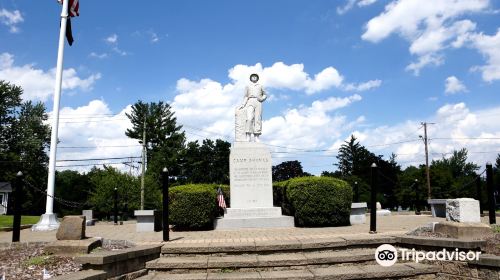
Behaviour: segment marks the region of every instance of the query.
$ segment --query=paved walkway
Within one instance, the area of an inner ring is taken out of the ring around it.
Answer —
[[[221,230],[201,231],[170,232],[170,237],[171,241],[177,243],[246,242],[259,241],[310,239],[361,235],[367,235],[369,231],[369,217],[367,217],[367,224],[338,227],[308,228],[288,228]],[[94,226],[86,227],[87,236],[94,237],[100,237],[113,240],[128,240],[137,244],[162,242],[162,232],[155,232],[137,233],[135,229],[135,221],[130,221],[116,226],[111,223],[99,222]],[[426,215],[394,215],[390,216],[383,216],[377,217],[377,230],[379,235],[396,235],[403,234],[420,226],[426,225],[432,222],[443,221],[443,218],[436,218]],[[21,230],[21,242],[48,242],[56,240],[56,231],[46,232],[33,232],[29,229]],[[12,232],[0,232],[0,243],[11,242]],[[487,217],[483,217],[483,222],[487,223]]]

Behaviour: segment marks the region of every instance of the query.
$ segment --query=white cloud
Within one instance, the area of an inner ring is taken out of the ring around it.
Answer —
[[[159,41],[159,37],[158,37],[157,33],[156,33],[152,31],[149,32],[151,36],[151,43],[157,43]]]
[[[357,5],[360,7],[368,6],[375,3],[378,0],[360,0]]]
[[[108,56],[108,54],[106,53],[102,53],[100,54],[95,52],[91,52],[89,55],[89,57],[101,59],[107,58]]]
[[[113,34],[105,38],[105,42],[112,46],[111,47],[112,51],[120,55],[121,56],[126,56],[130,54],[129,52],[123,50],[118,47],[118,36],[117,34]]]
[[[59,140],[57,158],[58,160],[71,159],[82,159],[120,157],[136,157],[141,155],[141,148],[136,140],[128,138],[125,134],[125,130],[131,127],[130,120],[125,116],[125,112],[130,112],[131,106],[129,105],[117,114],[113,114],[106,103],[101,100],[93,100],[86,105],[75,108],[65,107],[60,110]],[[77,165],[110,162],[124,162],[129,160],[127,158],[122,160],[93,161],[75,162],[58,162],[57,166]],[[74,166],[68,168],[82,171],[89,170],[92,166]],[[115,166],[122,170],[129,170],[129,167],[120,164]],[[52,116],[52,111],[48,116]],[[138,161],[138,159],[133,159],[133,161]]]
[[[478,50],[482,54],[486,57],[487,63],[486,65],[477,67],[482,73],[482,79],[489,82],[500,79],[500,27],[496,34],[492,36],[486,35],[482,33],[477,34],[470,36],[470,40],[472,40],[472,46]]]
[[[469,20],[459,20],[459,17],[467,14],[485,11],[489,6],[489,0],[434,0],[431,5],[422,5],[422,0],[401,0],[397,1],[392,1],[386,5],[384,12],[368,21],[366,25],[366,29],[361,39],[375,43],[379,42],[393,34],[398,34],[410,42],[409,52],[418,57],[418,61],[408,65],[406,69],[414,72],[415,76],[419,74],[420,69],[428,65],[440,65],[443,61],[443,57],[440,52],[445,49],[451,47],[457,48],[462,46],[463,44],[476,28],[476,24]]]
[[[113,34],[109,36],[104,40],[108,43],[111,44],[117,44],[118,40],[118,36],[117,34]]]
[[[294,64],[288,65],[282,62],[277,62],[269,67],[264,67],[259,63],[252,66],[244,65],[237,65],[229,70],[229,78],[236,84],[246,83],[250,74],[255,73],[259,74],[263,83],[269,88],[286,89],[298,91],[305,91],[306,94],[310,95],[333,88],[344,90],[354,90],[359,87],[358,92],[380,86],[381,80],[374,80],[362,83],[358,85],[352,84],[344,85],[344,77],[340,74],[338,70],[331,66],[323,69],[312,77],[308,73],[304,71],[304,64]]]
[[[375,3],[378,0],[347,0],[347,1],[344,6],[341,6],[337,7],[337,13],[340,15],[347,13],[350,10],[356,5],[359,7],[363,7],[368,6]]]
[[[55,75],[55,68],[46,71],[36,68],[34,64],[18,65],[14,65],[14,56],[8,53],[2,53],[0,56],[0,79],[13,83],[22,87],[24,91],[22,99],[46,101],[54,93]],[[86,91],[91,90],[96,81],[101,78],[100,73],[93,74],[86,78],[80,78],[75,69],[71,68],[63,70],[63,77],[62,90],[81,90]]]
[[[445,81],[445,94],[454,94],[462,92],[467,92],[467,89],[463,82],[458,79],[458,78],[454,76],[449,76]]]
[[[382,83],[382,81],[378,79],[374,80],[372,80],[358,84],[354,84],[352,83],[345,85],[344,89],[348,91],[358,91],[356,92],[366,91],[375,88],[380,87]]]
[[[430,140],[430,159],[439,159],[444,155],[449,156],[452,151],[467,148],[469,152],[469,160],[483,166],[488,161],[493,162],[500,151],[500,124],[496,120],[500,114],[500,107],[472,111],[463,103],[445,105],[438,109],[435,114],[426,118],[433,124],[428,126],[428,136]],[[420,120],[408,120],[398,124],[383,126],[359,131],[355,131],[355,135],[362,135],[361,143],[377,154],[383,154],[387,157],[393,152],[397,154],[398,162],[403,163],[403,166],[425,164],[424,143],[419,139],[419,135],[423,135]],[[406,142],[398,144],[391,143]],[[381,144],[389,144],[384,146]]]
[[[10,11],[3,8],[3,9],[0,10],[0,22],[6,26],[9,27],[9,32],[13,33],[17,33],[21,30],[17,27],[18,24],[23,22],[24,20],[23,16],[19,10]]]
[[[413,62],[408,65],[405,69],[407,71],[413,71],[414,76],[419,76],[420,72],[420,70],[424,67],[429,65],[438,66],[443,64],[444,60],[442,55],[433,54],[431,53],[432,54],[427,54],[419,57],[417,62]]]

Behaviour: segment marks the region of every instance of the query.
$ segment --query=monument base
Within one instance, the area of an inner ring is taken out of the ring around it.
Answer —
[[[261,208],[228,208],[225,216],[215,220],[214,225],[215,230],[224,229],[249,228],[273,228],[294,227],[294,217],[281,215],[281,207],[263,207]]]
[[[59,223],[57,219],[57,215],[55,214],[42,214],[42,215],[38,223],[32,226],[31,230],[34,231],[48,231],[57,230],[59,227]]]

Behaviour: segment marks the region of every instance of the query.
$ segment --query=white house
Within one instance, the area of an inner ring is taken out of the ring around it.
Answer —
[[[8,199],[10,193],[12,192],[12,188],[10,183],[6,182],[0,182],[0,205],[1,203],[0,210],[0,215],[4,215],[7,213]]]

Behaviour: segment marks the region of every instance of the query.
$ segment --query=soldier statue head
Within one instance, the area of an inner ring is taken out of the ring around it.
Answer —
[[[256,73],[250,75],[250,81],[254,83],[256,83],[259,79],[259,78],[258,74],[254,74]]]

